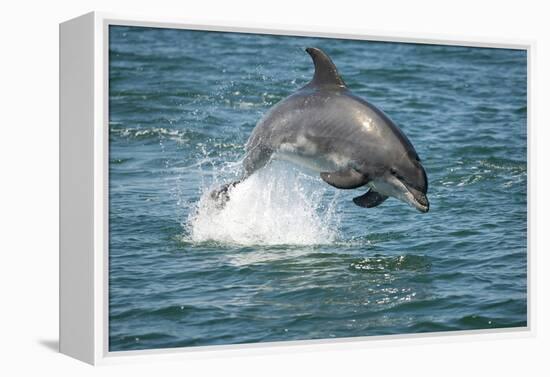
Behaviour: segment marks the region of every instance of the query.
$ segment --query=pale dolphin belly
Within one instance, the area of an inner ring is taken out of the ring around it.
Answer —
[[[310,170],[317,173],[341,170],[349,166],[350,161],[348,157],[337,153],[328,153],[319,150],[317,145],[304,137],[300,137],[293,143],[283,143],[273,154],[274,159],[287,161]]]

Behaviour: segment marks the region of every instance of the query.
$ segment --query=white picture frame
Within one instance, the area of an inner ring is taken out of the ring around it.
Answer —
[[[532,131],[530,90],[532,77],[531,68],[534,45],[532,41],[468,39],[441,39],[432,36],[393,34],[365,34],[356,30],[316,30],[312,29],[292,30],[284,27],[234,24],[202,25],[187,23],[183,20],[164,18],[147,18],[107,13],[92,12],[60,24],[60,352],[91,364],[103,364],[140,359],[163,358],[182,358],[199,355],[216,356],[241,353],[291,352],[296,347],[312,349],[380,346],[387,342],[432,342],[468,340],[490,337],[495,338],[533,336],[532,284],[533,280],[532,255],[530,248],[531,216],[531,185],[528,179],[528,269],[527,328],[478,330],[441,333],[407,334],[392,336],[377,336],[237,345],[212,346],[136,351],[110,352],[108,346],[108,100],[108,30],[110,25],[120,25],[300,36],[309,36],[396,42],[403,42],[520,49],[527,51],[528,77],[528,173],[531,169],[532,151]]]

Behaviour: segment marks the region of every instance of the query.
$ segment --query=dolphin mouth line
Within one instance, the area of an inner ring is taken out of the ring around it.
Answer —
[[[387,184],[376,182],[371,183],[370,186],[376,191],[384,195],[394,197],[406,203],[420,212],[425,213],[429,211],[429,203],[426,194],[393,175],[386,176]]]
[[[418,210],[423,213],[425,213],[429,211],[429,205],[425,205],[420,203],[416,201],[414,207]]]
[[[415,208],[420,212],[425,213],[429,211],[429,202],[427,198],[426,194],[410,186],[401,180],[400,179],[396,179],[398,183],[402,190],[402,194],[401,199],[414,208]]]
[[[407,201],[411,206],[415,208],[419,211],[423,213],[425,213],[429,211],[429,203],[427,198],[425,194],[420,194],[420,196],[419,197],[409,190],[408,190],[407,194],[406,192]]]

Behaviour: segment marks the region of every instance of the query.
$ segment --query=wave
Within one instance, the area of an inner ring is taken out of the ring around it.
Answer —
[[[441,178],[440,184],[444,186],[467,186],[487,181],[501,181],[500,184],[505,187],[525,182],[527,175],[527,167],[526,162],[509,159],[492,157],[483,159],[461,159],[453,166],[447,168],[447,174]]]
[[[110,132],[111,136],[119,137],[125,139],[143,140],[165,138],[173,140],[180,143],[187,143],[190,139],[189,131],[178,129],[173,129],[161,127],[141,128],[117,128],[111,127]]]
[[[205,187],[194,212],[192,212],[184,226],[187,230],[189,240],[195,243],[212,241],[224,244],[249,245],[309,245],[330,244],[337,240],[339,217],[335,212],[336,197],[327,200],[327,189],[319,184],[318,180],[291,167],[287,164],[277,161],[264,168],[230,190],[230,199],[221,210],[210,197],[210,193],[216,186]]]
[[[357,271],[360,271],[374,273],[386,273],[392,271],[398,271],[402,270],[420,272],[428,272],[431,268],[431,263],[428,257],[413,255],[404,255],[393,257],[388,257],[380,255],[376,255],[374,256],[365,258],[359,261],[356,261],[350,264],[350,269]]]

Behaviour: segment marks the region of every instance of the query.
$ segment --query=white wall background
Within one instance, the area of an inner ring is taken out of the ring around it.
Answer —
[[[5,1],[1,4],[0,163],[2,178],[0,182],[0,282],[2,303],[0,307],[0,374],[4,376],[54,374],[77,376],[99,375],[237,375],[241,376],[348,375],[420,375],[424,376],[521,375],[549,375],[548,352],[550,348],[548,295],[549,223],[545,214],[548,209],[548,139],[550,91],[550,30],[547,11],[543,1],[401,1],[379,0],[294,1],[290,0],[260,1],[233,0],[223,1],[116,0],[48,1]],[[531,165],[531,179],[537,194],[533,199],[532,247],[534,246],[536,336],[496,340],[439,342],[435,340],[416,345],[353,347],[311,352],[296,350],[276,354],[93,368],[54,352],[57,346],[58,318],[58,23],[91,10],[101,10],[135,14],[177,17],[214,24],[218,20],[289,25],[298,30],[300,26],[362,29],[387,34],[409,32],[464,39],[474,37],[537,40],[532,97],[534,114],[535,164]]]

